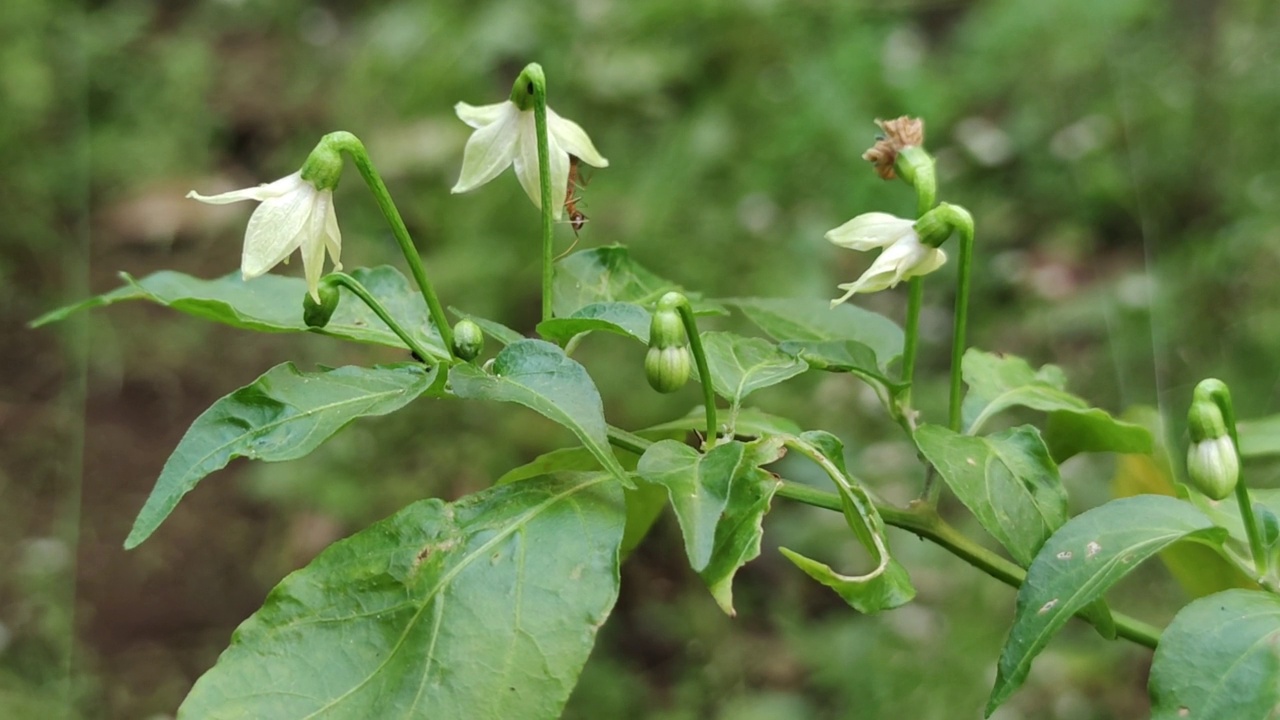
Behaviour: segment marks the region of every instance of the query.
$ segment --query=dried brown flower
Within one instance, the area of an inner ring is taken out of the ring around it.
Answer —
[[[896,178],[895,164],[898,153],[907,147],[924,145],[924,125],[921,119],[902,116],[896,119],[885,121],[876,118],[876,123],[884,133],[870,149],[864,153],[862,157],[873,164],[876,172],[882,179],[889,180]]]

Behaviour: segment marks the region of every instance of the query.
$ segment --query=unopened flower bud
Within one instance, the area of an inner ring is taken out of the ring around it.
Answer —
[[[479,326],[474,322],[468,319],[462,319],[453,327],[453,348],[455,355],[466,361],[474,360],[482,351],[484,346],[484,336]]]
[[[311,293],[304,294],[303,304],[303,318],[306,325],[312,328],[323,328],[327,325],[338,306],[340,297],[340,291],[336,284],[322,279],[317,288],[317,293],[321,301],[316,302]]]
[[[1225,498],[1234,490],[1240,474],[1240,464],[1237,451],[1227,430],[1220,408],[1211,399],[1198,399],[1192,403],[1188,416],[1188,428],[1192,443],[1188,450],[1187,461],[1188,477],[1191,485],[1209,498],[1217,500]]]
[[[688,347],[684,345],[678,346],[659,347],[655,345],[648,349],[645,360],[645,369],[648,382],[657,391],[663,393],[673,392],[684,386],[690,377],[692,358]]]

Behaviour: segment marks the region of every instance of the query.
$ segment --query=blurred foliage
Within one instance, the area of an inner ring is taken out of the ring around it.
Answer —
[[[171,710],[269,588],[328,543],[422,496],[456,497],[572,437],[537,418],[470,403],[421,403],[396,416],[360,422],[307,460],[281,465],[236,464],[194,493],[157,537],[127,556],[119,546],[168,453],[200,410],[284,358],[333,365],[398,359],[394,353],[306,338],[255,338],[149,307],[117,307],[53,331],[27,332],[21,324],[52,306],[112,287],[118,269],[139,276],[164,266],[211,278],[235,268],[248,207],[206,208],[181,197],[268,181],[292,172],[322,133],[341,128],[362,136],[385,175],[446,303],[528,332],[537,316],[537,216],[509,172],[479,192],[450,197],[467,132],[451,105],[500,101],[526,61],[542,62],[556,111],[583,124],[611,163],[584,189],[584,245],[627,243],[641,264],[707,294],[828,297],[866,261],[821,242],[822,232],[867,209],[909,213],[914,200],[901,185],[879,182],[861,159],[880,116],[923,115],[940,165],[941,198],[968,206],[979,226],[972,344],[1065,366],[1075,392],[1117,411],[1132,403],[1165,407],[1173,447],[1193,382],[1210,374],[1230,382],[1243,418],[1275,412],[1280,335],[1280,136],[1272,130],[1280,111],[1280,6],[1269,0],[1011,0],[862,2],[535,0],[336,3],[248,0],[193,2],[10,0],[0,4],[0,210],[0,299],[5,379],[0,422],[0,717],[142,717]],[[833,557],[853,551],[839,519],[779,503],[768,522],[764,555],[742,573],[738,619],[725,618],[681,562],[677,528],[667,516],[625,567],[623,596],[570,706],[567,717],[977,718],[1012,610],[1012,593],[934,548],[897,536],[895,545],[921,591],[915,605],[874,618],[858,617],[779,558],[779,543]],[[1140,717],[1148,655],[1074,627],[1037,664],[1029,685],[998,718]],[[915,493],[912,456],[850,377],[810,377],[759,394],[761,404],[846,437],[852,468],[898,502]],[[697,402],[696,387],[671,396],[636,393],[643,350],[623,338],[592,337],[578,355],[596,373],[611,422],[631,428],[671,419]],[[351,173],[337,195],[349,266],[399,261],[366,191]],[[946,270],[928,283],[919,398],[942,398],[951,293]],[[1151,570],[1121,591],[1118,605],[1163,622],[1185,599],[1165,575]],[[1078,458],[1064,467],[1075,511],[1107,498],[1108,458]],[[881,293],[858,302],[898,319],[905,293]]]

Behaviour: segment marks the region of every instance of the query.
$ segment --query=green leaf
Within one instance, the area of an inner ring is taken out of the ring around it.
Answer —
[[[536,330],[544,339],[562,345],[577,334],[600,330],[632,337],[647,345],[652,313],[637,304],[624,302],[605,302],[591,304],[580,308],[567,317],[559,317],[539,323]]]
[[[876,382],[896,390],[906,388],[903,384],[888,376],[874,352],[868,345],[852,340],[832,340],[830,341],[784,341],[779,344],[779,350],[804,360],[812,368],[832,372],[848,372],[868,380]]]
[[[800,426],[790,419],[771,414],[754,407],[741,408],[733,417],[733,431],[736,435],[756,437],[767,435],[798,435],[802,433]],[[700,405],[695,407],[684,417],[638,431],[642,436],[651,437],[655,434],[676,430],[683,431],[706,431],[705,407]]]
[[[270,593],[262,608],[237,629],[216,665],[197,682],[178,714],[186,718],[303,718],[558,718],[618,593],[618,549],[623,531],[622,495],[606,474],[595,473],[567,479],[545,479],[492,488],[450,504],[434,499],[421,501],[327,549],[307,567],[288,576]]]
[[[1034,658],[1071,616],[1103,597],[1103,593],[1145,560],[1181,539],[1219,543],[1226,533],[1191,504],[1166,496],[1143,495],[1111,501],[1071,519],[1046,542],[1031,564],[1017,598],[1015,620],[999,661],[997,678],[987,709],[988,716],[1024,682]]]
[[[599,471],[602,465],[592,452],[585,447],[559,448],[544,454],[526,464],[512,469],[498,479],[494,485],[503,485],[548,476],[561,477],[587,471]],[[663,488],[646,485],[641,485],[634,489],[626,489],[624,493],[627,509],[626,526],[620,552],[624,560],[644,538],[666,505],[667,496]],[[639,455],[614,447],[614,453],[625,470],[635,471]]]
[[[545,341],[524,339],[508,345],[495,358],[491,374],[472,365],[461,364],[451,368],[449,376],[452,391],[457,397],[512,402],[525,406],[571,430],[610,473],[627,487],[635,486],[612,452],[607,439],[607,429],[600,395],[585,368],[567,356],[561,348]]]
[[[1194,601],[1182,609],[1163,633],[1152,663],[1149,680],[1153,720],[1192,718],[1199,720],[1230,720],[1275,718],[1280,702],[1280,596],[1258,591],[1230,590]]]
[[[712,553],[707,566],[699,573],[720,608],[728,615],[734,616],[732,584],[737,570],[760,555],[760,544],[763,533],[762,521],[770,508],[772,499],[781,483],[777,476],[760,468],[781,458],[784,453],[781,439],[767,437],[745,444],[743,458],[732,480],[728,499],[723,516],[717,525]]]
[[[416,364],[407,364],[366,368],[352,366],[316,372],[301,372],[291,362],[274,367],[251,384],[220,399],[196,419],[165,464],[153,490],[139,514],[124,545],[129,550],[147,539],[203,477],[226,466],[235,457],[275,462],[303,458],[357,417],[382,415],[396,411],[427,391],[437,377],[437,370]]]
[[[638,463],[637,472],[646,481],[666,488],[681,528],[690,565],[696,571],[702,571],[710,561],[714,546],[717,526],[726,507],[733,478],[739,473],[746,446],[739,442],[727,442],[713,448],[704,455],[689,446],[674,440],[664,440],[649,447]]]
[[[903,352],[904,332],[892,321],[880,315],[847,303],[831,308],[827,300],[788,298],[736,298],[722,301],[736,307],[763,331],[778,341],[855,341],[870,348],[877,360],[874,366],[883,369]]]
[[[872,613],[901,606],[914,598],[915,592],[905,569],[890,556],[883,521],[866,491],[855,482],[845,467],[843,443],[832,434],[814,430],[796,438],[806,450],[806,455],[820,463],[836,483],[846,522],[862,544],[874,557],[875,567],[860,575],[846,575],[835,572],[831,567],[786,548],[780,548],[780,552],[814,580],[832,589],[853,608],[864,613]]]
[[[971,511],[985,529],[1005,547],[1020,565],[1027,567],[1045,541],[1068,519],[1067,498],[1058,470],[1037,430],[1028,425],[986,437],[963,436],[937,425],[923,425],[915,432],[915,439],[921,451],[964,505]]]
[[[554,283],[554,315],[558,317],[570,317],[578,310],[595,303],[622,302],[646,306],[654,304],[665,292],[676,291],[684,293],[689,299],[696,312],[723,314],[725,310],[719,304],[700,300],[700,295],[685,290],[678,285],[656,275],[632,260],[627,248],[615,245],[579,251],[556,263]],[[646,331],[644,341],[648,339]]]
[[[1249,556],[1248,536],[1245,530],[1238,503],[1233,496],[1223,501],[1214,501],[1197,492],[1185,492],[1188,500],[1194,504],[1220,527],[1225,528],[1231,538],[1243,552],[1243,556]],[[1280,488],[1255,488],[1249,490],[1249,495],[1254,505],[1256,516],[1258,505],[1274,514],[1280,515]]]
[[[1011,407],[1022,406],[1050,414],[1045,440],[1055,461],[1060,462],[1080,452],[1151,453],[1154,446],[1150,432],[1140,425],[1119,420],[1066,391],[1066,379],[1060,368],[1051,364],[1034,371],[1022,358],[987,353],[971,348],[965,353],[962,364],[963,378],[970,388],[963,404],[964,425],[968,434],[976,434],[991,417]]]
[[[1280,414],[1270,417],[1238,422],[1237,428],[1240,445],[1239,452],[1241,456],[1247,458],[1280,455]]]
[[[450,306],[449,310],[458,318],[470,320],[475,323],[485,335],[493,338],[503,346],[525,339],[524,335],[498,322],[470,314]]]
[[[806,363],[780,350],[770,342],[759,338],[749,338],[726,332],[706,332],[701,335],[713,386],[716,392],[730,401],[736,408],[747,395],[754,391],[780,383],[806,371],[809,367]]]
[[[400,338],[354,295],[343,288],[339,306],[327,326],[319,330],[308,328],[302,318],[302,299],[307,290],[303,279],[271,274],[245,282],[237,272],[214,280],[204,280],[173,271],[159,271],[140,280],[121,274],[127,285],[116,290],[46,314],[31,323],[35,327],[57,321],[81,310],[103,306],[126,300],[148,300],[197,317],[260,332],[316,332],[354,341],[406,348]],[[424,300],[403,275],[389,265],[373,268],[358,268],[351,272],[405,329],[412,336],[428,349],[437,351],[441,357],[448,357],[439,335],[431,324]]]

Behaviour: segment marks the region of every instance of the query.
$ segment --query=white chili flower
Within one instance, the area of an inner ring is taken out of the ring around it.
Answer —
[[[300,171],[272,183],[206,197],[193,191],[186,196],[210,204],[224,204],[246,200],[255,200],[261,203],[252,214],[246,230],[241,269],[243,278],[249,280],[262,275],[300,249],[309,293],[319,303],[318,285],[322,275],[326,247],[337,271],[341,269],[340,258],[341,238],[333,205],[332,189],[320,190],[310,182],[303,179]]]
[[[534,110],[522,110],[511,99],[494,105],[474,106],[460,102],[454,107],[458,117],[475,130],[465,146],[461,176],[451,192],[458,193],[467,192],[490,181],[511,165],[526,193],[536,207],[541,208],[541,196]],[[600,168],[609,166],[607,159],[600,155],[583,129],[575,123],[560,116],[548,106],[547,115],[550,180],[553,198],[564,192],[567,186],[569,171],[569,156],[573,155],[590,165]],[[556,202],[555,217],[560,219],[564,204]]]
[[[859,292],[868,293],[894,287],[903,280],[931,272],[945,264],[946,256],[942,250],[922,242],[914,227],[914,222],[885,213],[873,212],[857,216],[843,225],[828,232],[825,237],[835,245],[858,251],[868,251],[879,248],[883,249],[867,271],[856,281],[839,285],[847,293],[831,302],[834,307]]]

